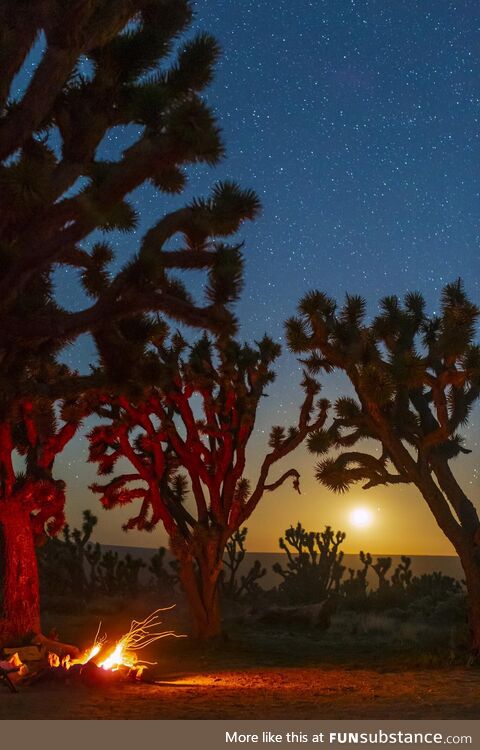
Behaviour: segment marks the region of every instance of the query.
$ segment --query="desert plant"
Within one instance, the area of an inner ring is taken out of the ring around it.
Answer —
[[[440,528],[456,550],[464,570],[469,602],[469,617],[473,654],[480,654],[480,521],[474,504],[456,478],[451,465],[455,458],[468,451],[459,430],[466,424],[480,393],[480,349],[475,340],[479,308],[466,297],[462,282],[458,280],[444,287],[438,314],[430,316],[425,312],[425,300],[417,293],[406,294],[403,303],[395,296],[386,297],[380,302],[381,312],[371,323],[367,323],[365,300],[349,295],[339,311],[334,300],[319,292],[309,293],[299,305],[299,317],[287,321],[287,337],[292,350],[301,354],[312,374],[339,370],[347,375],[357,398],[344,397],[337,399],[333,423],[310,437],[309,448],[321,457],[315,472],[321,484],[338,493],[346,492],[355,482],[362,482],[365,489],[382,485],[411,484],[416,487]],[[380,444],[380,454],[358,450],[358,444],[367,438]]]
[[[37,549],[40,579],[40,588],[42,596],[48,596],[54,593],[58,595],[75,595],[79,601],[84,601],[90,592],[92,582],[88,580],[86,566],[90,538],[98,519],[88,510],[84,510],[82,529],[72,529],[66,524],[62,531],[63,539],[58,537],[48,538],[43,545]]]
[[[401,562],[397,566],[391,577],[391,583],[393,586],[400,587],[407,590],[411,585],[413,573],[411,569],[411,558],[401,555]]]
[[[119,560],[116,571],[117,581],[117,586],[120,594],[130,599],[138,595],[143,587],[140,580],[140,576],[141,570],[147,566],[141,559],[132,557],[128,552],[124,557]]]
[[[236,531],[228,541],[225,550],[226,553],[223,560],[224,566],[221,574],[220,583],[220,589],[222,598],[234,601],[238,601],[244,596],[251,598],[258,595],[261,590],[258,581],[266,575],[266,570],[261,564],[259,560],[255,560],[248,572],[244,575],[239,576],[238,571],[245,557],[245,543],[248,531],[247,527]]]
[[[0,489],[0,532],[3,542],[2,616],[0,620],[0,641],[23,637],[28,632],[40,632],[40,595],[38,567],[35,547],[57,533],[64,525],[65,483],[53,477],[54,462],[57,456],[74,436],[88,410],[88,404],[82,399],[64,401],[57,415],[52,399],[39,397],[31,400],[21,400],[7,417],[0,418],[0,473],[3,478]],[[23,468],[15,461],[19,453],[24,459]]]
[[[378,580],[378,588],[382,589],[383,588],[388,586],[389,582],[386,576],[391,567],[392,563],[392,557],[378,557],[375,563],[371,565],[372,570],[374,570],[377,576]]]
[[[100,495],[104,508],[111,508],[140,500],[139,512],[123,528],[152,530],[160,521],[169,535],[171,550],[178,560],[180,580],[190,608],[193,634],[204,639],[221,633],[218,585],[226,543],[253,512],[265,493],[274,491],[291,477],[295,489],[299,491],[299,473],[294,467],[284,471],[279,478],[269,482],[269,474],[276,463],[294,451],[312,430],[319,428],[325,421],[327,402],[315,399],[320,388],[314,379],[305,376],[302,384],[304,393],[297,424],[288,428],[272,427],[269,445],[253,489],[245,476],[247,446],[252,435],[259,405],[274,376],[272,366],[280,352],[279,346],[266,336],[252,347],[225,336],[213,342],[206,335],[190,347],[178,334],[170,337],[167,328],[152,339],[152,348],[144,362],[151,381],[144,377],[133,384],[129,395],[112,392],[103,396],[98,408],[99,415],[108,421],[90,432],[90,461],[97,463],[99,475],[111,475],[119,459],[126,458],[132,468],[131,472],[113,477],[106,483],[92,485],[92,490]],[[239,282],[238,276],[211,288],[212,296],[229,295]],[[194,498],[193,508],[186,505],[185,500],[190,486]]]
[[[99,563],[100,584],[102,592],[108,595],[112,596],[119,593],[119,581],[117,571],[120,558],[118,551],[108,550],[103,553]]]
[[[272,569],[284,579],[278,588],[288,602],[294,604],[319,602],[337,593],[345,569],[342,563],[343,553],[339,548],[346,536],[343,532],[334,532],[328,525],[323,532],[306,531],[299,521],[296,527],[289,527],[279,541],[280,548],[284,551],[287,557],[286,567],[277,562]]]
[[[160,547],[158,551],[151,557],[148,569],[152,575],[150,583],[152,588],[160,598],[161,602],[174,600],[176,592],[176,587],[179,581],[178,570],[178,564],[176,560],[170,560],[167,569],[166,560],[167,551],[165,547]]]
[[[143,349],[142,331],[148,314],[160,313],[189,325],[223,333],[236,329],[232,313],[211,292],[206,303],[196,304],[172,271],[203,270],[208,275],[210,292],[224,277],[239,278],[243,261],[238,244],[228,247],[219,240],[235,234],[242,221],[254,218],[259,211],[258,197],[229,180],[216,185],[207,199],[194,200],[161,217],[144,235],[125,263],[117,263],[114,243],[107,243],[102,233],[135,231],[139,217],[127,196],[147,182],[162,194],[181,193],[186,183],[184,168],[196,163],[216,164],[225,152],[215,118],[203,99],[219,52],[216,41],[204,32],[174,48],[193,18],[189,0],[92,0],[66,3],[55,0],[34,3],[0,0],[0,188],[1,199],[0,234],[0,471],[4,479],[1,492],[0,529],[5,542],[3,609],[0,637],[20,636],[39,627],[38,574],[32,537],[59,530],[63,522],[62,483],[52,480],[52,461],[28,471],[24,479],[11,466],[11,448],[19,450],[12,432],[18,423],[17,412],[48,399],[50,408],[65,396],[64,381],[78,394],[96,377],[80,378],[55,366],[60,350],[85,331],[91,333],[106,372],[117,383],[127,376]],[[58,303],[53,274],[70,270],[74,270],[75,295],[84,309],[67,310]],[[110,136],[115,127],[129,143],[118,158],[102,158],[100,147]],[[17,96],[16,75],[29,79],[24,91]],[[179,233],[184,241],[180,248],[167,247]],[[39,65],[30,65],[32,45]]]
[[[340,591],[343,602],[347,608],[358,610],[363,610],[367,608],[368,572],[373,562],[371,554],[361,551],[359,555],[362,567],[358,569],[348,568],[349,577],[341,582]]]

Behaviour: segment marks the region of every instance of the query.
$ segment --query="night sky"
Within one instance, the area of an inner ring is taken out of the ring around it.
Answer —
[[[209,31],[218,38],[224,52],[207,99],[217,112],[227,146],[227,159],[214,170],[203,167],[192,170],[186,198],[207,193],[217,179],[232,178],[258,191],[263,204],[262,218],[240,230],[245,243],[246,285],[238,310],[242,339],[258,338],[266,331],[281,342],[284,320],[294,312],[297,301],[308,289],[319,288],[339,299],[348,291],[365,295],[374,314],[379,296],[421,290],[433,311],[443,284],[462,275],[471,298],[478,300],[480,265],[478,246],[479,224],[479,121],[480,77],[477,63],[480,15],[477,1],[353,0],[205,0],[197,2],[195,28]],[[264,499],[249,524],[249,550],[276,550],[278,537],[289,524],[301,520],[306,527],[318,530],[328,523],[347,532],[346,551],[357,552],[361,547],[375,553],[448,554],[452,551],[414,488],[381,488],[365,493],[359,487],[339,498],[316,484],[313,474],[314,459],[301,450],[277,471],[295,464],[302,472],[301,498],[288,485]],[[69,446],[58,465],[58,474],[69,482],[68,521],[78,524],[82,508],[90,507],[99,514],[98,541],[154,547],[165,540],[161,532],[124,534],[119,530],[125,514],[119,511],[103,511],[86,487],[93,478],[93,468],[85,468],[86,442],[82,439]],[[301,372],[293,357],[285,353],[280,361],[278,378],[262,408],[247,474],[254,480],[258,454],[266,444],[270,424],[288,424],[297,418]],[[133,195],[142,219],[135,235],[113,238],[120,260],[128,258],[141,234],[164,212],[180,205],[184,198],[163,196],[146,186]],[[73,310],[85,305],[74,279],[68,273],[58,279],[58,298]],[[477,451],[456,464],[465,487],[474,499],[478,490]],[[64,355],[70,363],[85,370],[95,354],[86,336]],[[102,157],[116,158],[136,132],[113,131],[101,148]],[[348,512],[361,505],[374,512],[375,523],[366,530],[354,530],[349,523]],[[345,384],[336,377],[325,382],[325,394],[333,399],[345,391]],[[478,450],[478,411],[468,432],[468,446]],[[201,276],[188,285],[201,294]],[[41,51],[40,46],[31,58],[34,65]]]

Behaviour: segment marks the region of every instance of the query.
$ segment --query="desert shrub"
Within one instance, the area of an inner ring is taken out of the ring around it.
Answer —
[[[357,570],[349,569],[349,578],[343,581],[340,588],[340,604],[342,609],[358,612],[386,613],[399,618],[418,618],[427,622],[437,622],[442,625],[446,625],[463,622],[466,615],[466,600],[462,582],[438,572],[414,576],[411,567],[411,558],[404,556],[391,574],[392,559],[388,557],[379,557],[374,564],[371,554],[362,552],[360,554],[361,568]],[[370,569],[376,573],[377,585],[370,588],[367,578]]]
[[[249,571],[244,575],[239,576],[239,569],[245,558],[246,551],[245,545],[248,529],[244,527],[234,533],[227,543],[223,563],[224,567],[219,581],[220,594],[223,600],[238,602],[245,598],[252,602],[265,593],[258,581],[266,575],[266,570],[261,564],[259,560],[255,560]]]
[[[52,611],[74,613],[81,610],[86,602],[99,595],[133,597],[141,590],[140,574],[145,565],[142,560],[134,558],[129,553],[124,557],[110,550],[102,552],[100,545],[91,543],[90,538],[97,521],[96,517],[88,511],[84,511],[82,528],[71,530],[69,526],[65,526],[61,537],[47,539],[45,543],[37,549],[39,568],[42,609]]]
[[[54,597],[71,595],[82,601],[88,597],[89,591],[89,579],[87,575],[87,565],[86,552],[90,548],[89,541],[94,528],[97,523],[97,518],[87,509],[83,514],[83,522],[81,530],[77,529],[71,530],[67,524],[63,529],[62,537],[48,538],[43,545],[37,549],[40,583],[42,601],[46,601],[49,597],[52,602]]]
[[[369,583],[367,579],[368,571],[372,563],[372,556],[368,553],[361,551],[359,555],[362,566],[357,570],[349,568],[349,577],[342,582],[339,589],[341,606],[350,610],[361,612],[369,609],[368,592]]]
[[[285,567],[277,562],[272,569],[284,579],[278,588],[280,599],[289,604],[307,604],[319,602],[338,593],[345,568],[342,564],[343,554],[339,549],[345,538],[345,533],[339,531],[335,533],[330,526],[326,526],[323,532],[306,531],[299,522],[296,527],[291,526],[279,541],[280,548],[285,552],[287,559]]]
[[[415,598],[427,598],[434,602],[444,601],[453,595],[459,594],[463,589],[462,583],[453,577],[447,576],[440,572],[435,572],[430,574],[424,574],[418,577],[412,579],[409,589],[411,596]]]
[[[429,621],[447,624],[452,624],[465,622],[467,617],[467,608],[466,593],[462,582],[438,572],[434,572],[413,578],[408,592],[409,596],[408,610],[412,614],[423,618]]]
[[[466,623],[467,619],[467,601],[465,592],[451,595],[442,601],[438,601],[432,608],[427,616],[432,622],[441,622],[448,625]]]
[[[132,557],[128,552],[123,558],[119,560],[117,570],[118,588],[120,595],[131,598],[139,594],[141,589],[140,574],[141,570],[147,566],[141,559]]]
[[[408,605],[410,587],[412,578],[411,563],[411,558],[402,555],[401,561],[394,570],[390,578],[387,577],[387,572],[391,569],[392,561],[392,557],[378,557],[376,563],[371,566],[378,578],[378,586],[370,592],[368,599],[370,608],[374,611],[383,612],[397,610],[403,612]]]
[[[102,556],[99,562],[98,568],[99,572],[97,590],[110,596],[125,596],[132,597],[138,594],[143,587],[140,581],[140,571],[147,566],[141,559],[133,557],[128,553],[122,558],[117,551],[107,550]]]
[[[174,599],[176,594],[176,588],[179,581],[178,570],[178,562],[175,560],[170,560],[167,565],[166,559],[167,551],[165,547],[161,547],[151,558],[148,570],[151,574],[150,583],[150,587],[155,593],[161,603],[166,603]]]

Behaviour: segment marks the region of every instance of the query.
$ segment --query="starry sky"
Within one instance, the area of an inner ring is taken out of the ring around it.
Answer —
[[[348,291],[365,295],[373,315],[380,296],[419,289],[434,312],[442,285],[462,275],[469,294],[477,301],[480,274],[479,245],[479,121],[480,79],[477,60],[480,23],[480,11],[477,1],[394,0],[197,0],[194,30],[208,30],[219,39],[223,54],[207,98],[217,113],[227,147],[227,159],[213,170],[201,166],[191,171],[185,198],[206,193],[217,179],[231,178],[256,190],[264,204],[261,218],[240,231],[245,244],[246,274],[244,295],[238,306],[242,337],[251,340],[267,333],[282,342],[284,320],[294,312],[297,301],[308,289],[319,288],[339,299]],[[346,552],[368,549],[373,553],[448,554],[452,551],[414,488],[378,488],[367,493],[358,487],[342,498],[333,495],[314,482],[314,460],[302,449],[277,471],[294,464],[302,472],[302,496],[297,496],[289,485],[264,499],[249,523],[249,551],[274,551],[285,528],[298,520],[315,531],[328,523],[347,532]],[[126,515],[119,511],[103,512],[86,487],[93,479],[93,467],[85,467],[86,445],[83,437],[68,446],[56,470],[69,483],[68,520],[78,524],[83,507],[99,511],[98,541],[153,547],[166,541],[161,532],[122,534],[120,527]],[[294,357],[285,352],[280,360],[278,377],[262,407],[246,473],[253,479],[272,424],[290,424],[298,417],[301,371]],[[128,258],[139,237],[155,220],[183,199],[160,196],[152,188],[142,187],[132,197],[142,217],[135,236],[113,238],[120,261]],[[85,305],[74,276],[65,273],[57,278],[58,298],[72,310]],[[459,459],[456,469],[472,498],[479,492],[476,455]],[[115,129],[101,145],[101,156],[115,159],[137,133]],[[64,354],[66,361],[83,370],[94,357],[93,346],[86,335]],[[348,513],[360,506],[371,510],[375,523],[361,530],[352,527]],[[346,392],[346,384],[336,376],[325,381],[324,394],[333,399]],[[468,446],[479,449],[478,412],[467,432]],[[189,286],[199,294],[202,280],[197,276]],[[42,50],[34,50],[29,64],[33,67]]]

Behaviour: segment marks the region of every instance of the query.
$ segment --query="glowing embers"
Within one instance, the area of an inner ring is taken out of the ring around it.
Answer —
[[[181,638],[185,635],[178,635],[173,631],[163,631],[159,629],[161,624],[158,614],[174,607],[170,607],[162,609],[157,609],[142,621],[132,620],[129,631],[119,639],[113,647],[108,647],[107,636],[99,636],[101,624],[98,629],[94,642],[79,658],[72,659],[68,656],[61,660],[56,654],[49,653],[49,667],[69,670],[76,666],[82,674],[90,666],[90,673],[95,672],[96,668],[105,672],[122,672],[133,678],[140,677],[143,671],[157,662],[149,662],[138,658],[137,652],[158,640],[168,637]]]

